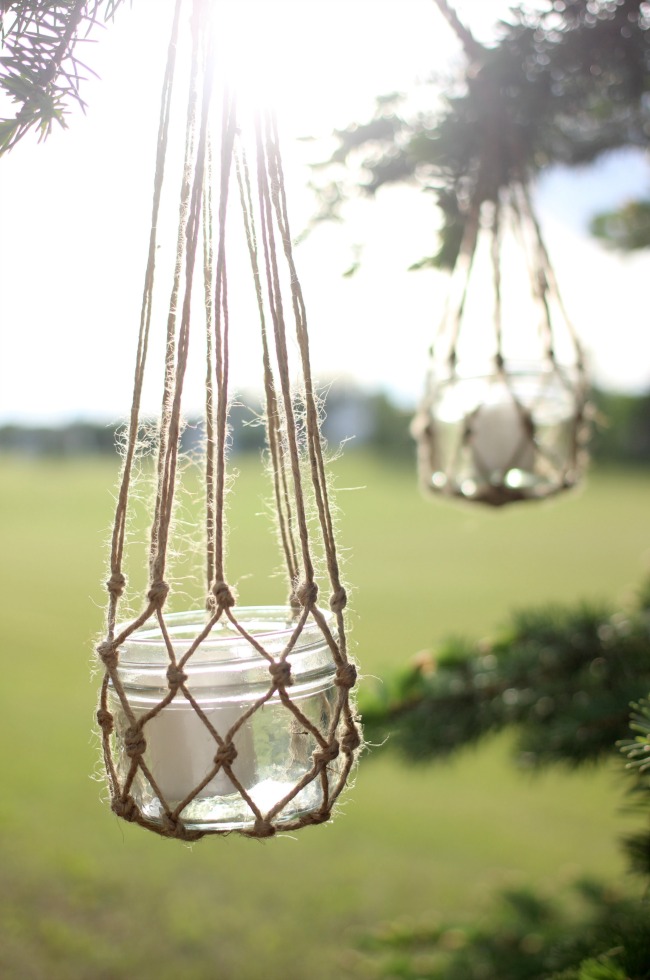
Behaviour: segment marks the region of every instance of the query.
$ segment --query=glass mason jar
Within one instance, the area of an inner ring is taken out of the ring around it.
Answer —
[[[585,386],[574,369],[531,365],[515,365],[506,372],[473,376],[454,375],[431,378],[424,401],[411,429],[418,444],[421,483],[427,490],[498,506],[518,500],[542,498],[575,485],[584,468],[588,426],[585,420]]]
[[[186,801],[178,815],[187,828],[208,831],[248,830],[255,824],[255,813],[224,768],[217,768],[215,757],[221,746],[211,729],[237,750],[228,761],[232,775],[265,816],[313,769],[313,755],[321,748],[314,735],[271,688],[269,662],[225,618],[219,621],[183,667],[184,685],[204,717],[195,708],[179,688],[170,699],[167,649],[157,622],[137,629],[119,649],[118,672],[130,710],[138,721],[165,699],[164,707],[141,725],[146,746],[129,791],[145,819],[161,823],[166,810],[175,811]],[[327,739],[339,725],[336,667],[329,646],[316,622],[309,618],[288,658],[293,682],[286,692],[303,717]],[[235,610],[238,622],[277,661],[293,635],[296,621],[285,607],[242,607]],[[324,801],[323,779],[332,790],[338,783],[345,763],[340,756],[328,762],[321,775],[316,774],[272,818],[278,825],[319,809]],[[123,785],[132,765],[128,742],[133,725],[119,696],[111,684],[108,703],[115,720],[113,747],[120,781]],[[167,615],[164,620],[178,662],[205,626],[205,613],[187,612]],[[333,614],[322,611],[335,636]]]

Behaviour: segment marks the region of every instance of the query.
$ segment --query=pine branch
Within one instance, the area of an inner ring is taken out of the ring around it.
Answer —
[[[404,980],[464,980],[476,976],[488,980],[650,980],[650,907],[647,902],[614,895],[610,886],[584,880],[575,887],[581,902],[578,911],[563,904],[557,895],[547,898],[528,890],[510,890],[496,897],[488,921],[455,924],[435,922],[415,927],[403,922],[366,937],[361,948],[372,963],[372,976],[400,977]],[[638,671],[647,652],[650,621],[650,579],[640,591],[636,607],[630,614],[596,615],[593,609],[555,611],[553,616],[534,611],[515,617],[512,635],[491,651],[481,650],[479,656],[497,660],[481,666],[494,673],[488,682],[476,684],[478,675],[469,661],[471,651],[457,643],[448,647],[444,668],[451,673],[449,704],[453,709],[454,697],[463,697],[462,684],[473,686],[478,702],[502,698],[510,689],[513,703],[523,684],[539,685],[544,678],[555,686],[565,684],[575,700],[575,678],[582,675],[581,690],[585,687],[584,667],[590,654],[599,653],[589,664],[593,690],[604,682],[618,690],[614,703],[621,697],[620,676]],[[635,735],[619,743],[634,781],[631,792],[637,808],[650,815],[650,698],[635,703],[630,726]],[[633,870],[650,879],[650,829],[624,841]],[[436,678],[440,669],[432,658],[420,658],[416,671]],[[522,643],[537,646],[537,670],[522,647]],[[412,673],[402,694],[416,686]],[[594,628],[602,649],[594,651]],[[565,720],[571,730],[574,720],[569,712]],[[499,659],[509,667],[499,675]],[[613,662],[620,657],[619,670],[612,670]],[[503,690],[509,678],[515,686]],[[563,631],[568,645],[559,641]],[[562,664],[555,658],[562,651]]]
[[[442,15],[460,40],[469,59],[480,61],[485,53],[485,48],[480,44],[476,40],[466,25],[462,23],[455,10],[447,0],[433,0]]]
[[[610,150],[626,146],[647,148],[650,142],[650,7],[641,0],[563,0],[562,4],[539,10],[522,3],[511,9],[509,23],[500,23],[498,39],[491,47],[481,47],[469,33],[465,38],[469,62],[457,77],[431,84],[431,111],[408,115],[405,95],[379,98],[374,116],[362,124],[353,123],[334,134],[339,143],[329,160],[318,168],[328,181],[347,169],[347,195],[373,193],[389,183],[415,183],[436,197],[443,217],[442,243],[438,253],[413,266],[453,267],[464,223],[477,199],[492,200],[512,179],[531,178],[551,164],[583,165]],[[462,39],[466,33],[446,0],[434,0]],[[337,217],[344,200],[337,200]],[[401,102],[401,116],[393,107]],[[338,187],[346,186],[338,176]]]
[[[534,768],[556,763],[578,766],[613,754],[615,742],[628,734],[629,704],[640,700],[650,689],[650,661],[647,654],[650,631],[645,599],[629,614],[587,604],[574,608],[551,607],[515,613],[509,627],[494,644],[477,643],[457,639],[448,641],[437,654],[419,655],[409,667],[366,696],[363,712],[366,735],[370,743],[388,739],[388,745],[414,761],[445,757],[492,734],[508,729],[516,735],[516,750],[521,763]]]
[[[0,154],[9,150],[33,128],[37,131],[41,140],[49,135],[55,122],[66,128],[66,115],[71,104],[75,103],[85,110],[81,87],[91,69],[76,55],[80,44],[88,41],[91,30],[99,21],[100,13],[104,21],[111,19],[123,0],[61,0],[54,2],[39,0],[20,0],[16,2],[5,1],[0,11],[3,44],[0,59],[0,88],[17,107],[14,117],[0,120]]]
[[[612,894],[612,888],[590,881],[581,881],[572,889],[579,908],[571,908],[561,895],[546,897],[527,889],[508,890],[497,895],[487,918],[474,923],[434,922],[429,926],[412,927],[402,921],[393,927],[386,926],[362,940],[361,949],[374,968],[367,975],[400,978],[404,980],[512,980],[649,980],[650,921],[646,904]]]
[[[632,870],[637,873],[650,878],[650,700],[645,699],[632,705],[633,710],[630,727],[635,736],[631,739],[624,739],[619,743],[619,747],[627,761],[626,768],[633,781],[628,793],[632,810],[643,813],[649,825],[646,830],[625,837],[623,842]]]

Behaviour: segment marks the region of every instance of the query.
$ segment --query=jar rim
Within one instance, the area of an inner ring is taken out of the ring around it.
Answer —
[[[242,606],[236,608],[236,620],[272,657],[283,653],[293,636],[300,618],[289,606]],[[239,633],[227,617],[222,616],[192,654],[187,667],[224,666],[235,663],[241,670],[246,660],[258,664],[262,656],[245,636]],[[119,647],[119,668],[158,667],[169,662],[169,655],[161,627],[155,618],[133,631]],[[181,658],[193,644],[212,617],[202,609],[165,614],[165,627],[171,641],[177,659]],[[310,613],[288,656],[292,660],[296,654],[305,654],[322,647],[327,641],[318,623]],[[319,614],[325,619],[328,629],[336,636],[335,617],[331,611],[319,608]]]

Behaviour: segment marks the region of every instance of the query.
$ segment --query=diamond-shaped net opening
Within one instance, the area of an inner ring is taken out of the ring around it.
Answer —
[[[327,821],[355,762],[361,742],[352,696],[357,671],[348,654],[344,611],[348,600],[340,576],[316,395],[311,373],[305,306],[293,256],[277,127],[272,112],[262,110],[250,121],[238,111],[234,94],[215,85],[215,42],[220,28],[211,5],[199,0],[177,0],[162,90],[150,239],[139,331],[133,397],[111,543],[106,635],[96,649],[104,671],[98,715],[112,809],[117,815],[164,835],[192,841],[206,834],[236,831],[258,837]],[[240,313],[227,288],[233,250],[242,251],[251,270],[250,303],[259,323],[260,379],[265,398],[264,420],[278,544],[287,584],[286,606],[239,607],[227,576],[226,551],[231,352],[240,340]],[[190,346],[198,336],[205,353],[205,413],[192,467],[200,466],[204,477],[194,496],[203,501],[203,589],[191,610],[169,612],[175,596],[190,588],[179,576],[184,557],[179,512],[184,416]],[[155,488],[149,528],[143,545],[149,584],[140,592],[126,580],[127,531],[138,503],[137,477],[149,452]],[[154,422],[142,412],[143,394],[149,382],[148,361],[162,323],[161,413]],[[176,216],[176,249],[166,269],[159,253],[162,216],[170,201]],[[326,600],[319,605],[319,590],[325,585]],[[187,62],[178,67],[186,44]]]

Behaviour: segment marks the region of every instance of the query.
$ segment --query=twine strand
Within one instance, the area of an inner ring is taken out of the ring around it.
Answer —
[[[206,520],[205,529],[206,551],[206,594],[214,580],[215,556],[214,526],[216,518],[215,511],[215,404],[214,397],[213,342],[214,319],[214,272],[212,170],[212,154],[210,141],[208,138],[204,193],[203,200],[204,289],[206,347],[205,398],[206,453],[205,458],[205,492]]]
[[[272,469],[274,493],[280,536],[290,583],[298,579],[298,561],[293,530],[293,517],[286,470],[286,453],[282,441],[282,431],[280,411],[271,364],[262,290],[250,178],[246,154],[243,150],[236,169],[246,238],[256,295],[260,325],[263,359],[264,385],[266,405],[267,433]]]
[[[232,160],[236,127],[236,113],[234,96],[226,91],[223,102],[221,169],[221,183],[218,220],[219,240],[217,255],[215,294],[215,353],[217,392],[215,507],[215,518],[213,526],[214,542],[214,572],[216,581],[225,581],[224,562],[224,517],[227,417],[228,409],[229,318],[225,245],[225,234]]]
[[[203,72],[203,86],[200,127],[197,142],[197,150],[186,230],[184,293],[179,334],[174,382],[174,395],[170,411],[167,451],[158,490],[161,502],[157,530],[157,549],[152,561],[151,572],[152,585],[163,581],[166,562],[168,538],[173,506],[180,435],[181,400],[188,357],[191,316],[191,297],[200,225],[207,139],[208,120],[213,86],[213,58],[210,50],[207,55]],[[202,0],[195,0],[192,19],[192,65],[199,59],[202,50],[201,21]]]
[[[312,481],[324,543],[331,586],[334,593],[339,593],[341,588],[331,512],[329,504],[317,409],[310,363],[306,308],[294,260],[290,232],[283,170],[280,157],[277,124],[274,116],[270,114],[267,123],[267,153],[272,169],[271,187],[274,206],[290,277],[290,284],[297,337],[305,386],[305,399],[309,457]]]
[[[176,63],[176,56],[182,0],[176,0],[162,88],[155,168],[150,237],[140,319],[129,430],[111,542],[111,578],[122,575],[122,566],[126,528],[126,518],[132,469],[139,429],[139,415],[151,320],[154,276],[157,242],[157,230],[165,166],[171,111],[171,105]],[[107,629],[109,637],[113,636],[115,627],[117,606],[121,591],[109,589],[110,597],[107,619]]]
[[[262,123],[258,115],[256,122],[257,167],[261,221],[261,228],[269,304],[274,328],[276,359],[286,421],[286,436],[293,484],[297,521],[305,582],[311,583],[314,579],[314,570],[310,550],[308,529],[305,510],[296,431],[296,422],[291,392],[284,314],[274,234],[270,183],[271,179],[264,143]]]

